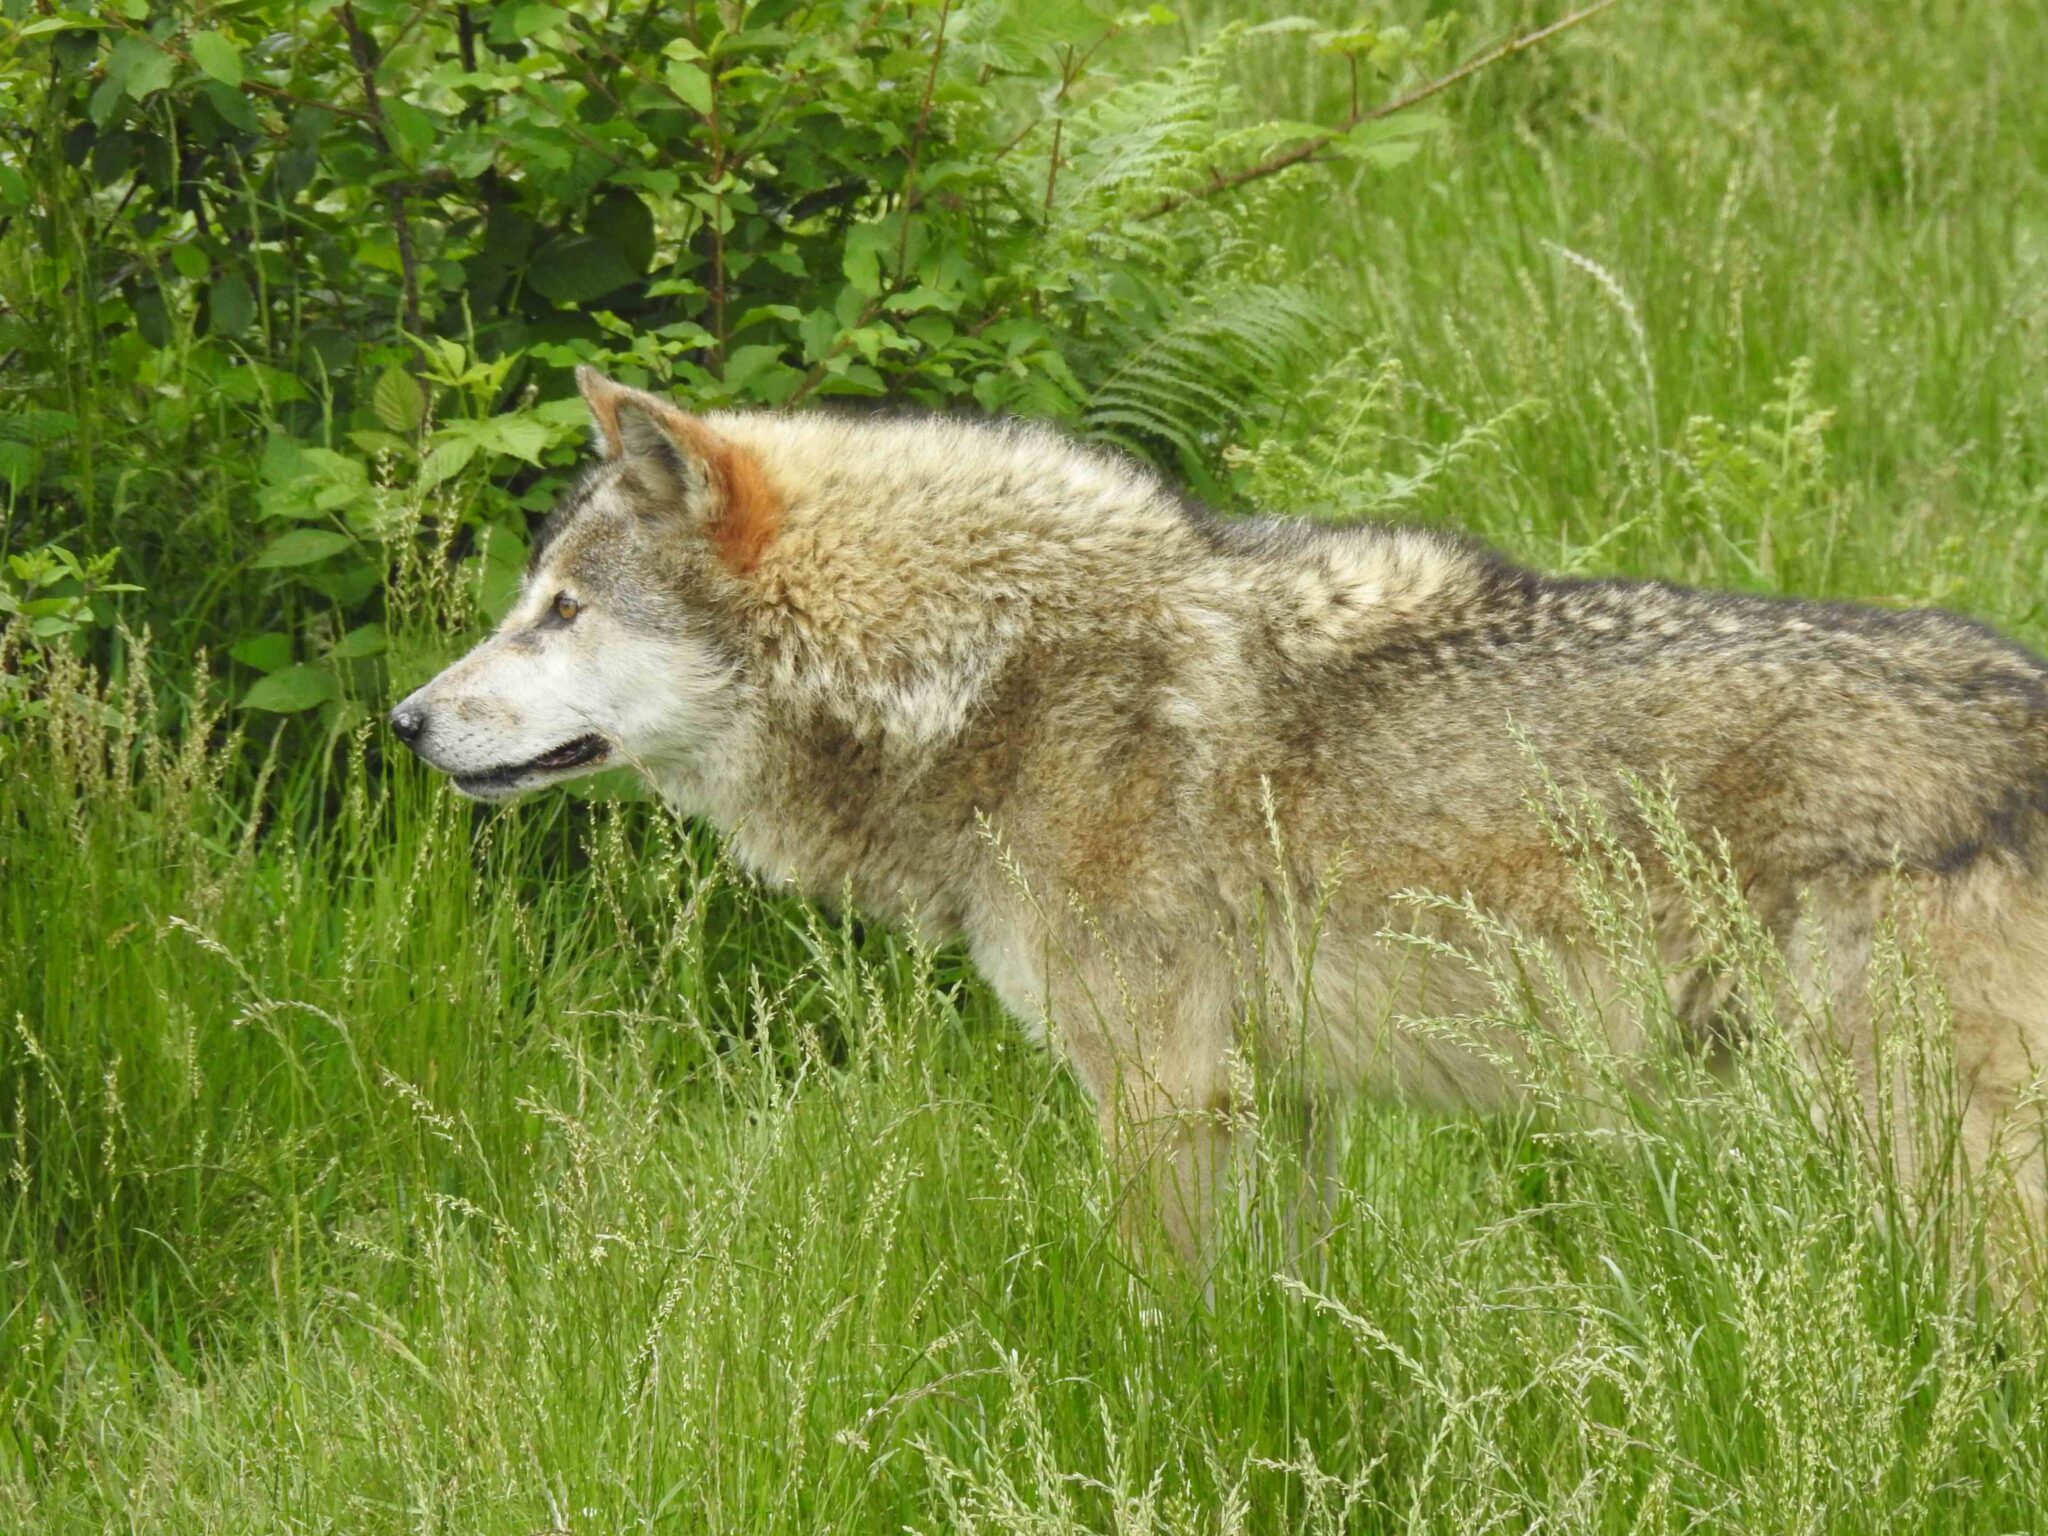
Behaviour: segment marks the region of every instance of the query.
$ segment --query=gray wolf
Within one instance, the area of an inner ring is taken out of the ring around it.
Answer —
[[[2038,1217],[2045,1191],[2024,1106],[2048,1040],[2048,664],[1979,625],[1948,615],[1695,591],[1657,583],[1549,579],[1436,531],[1216,516],[1188,506],[1146,470],[1027,425],[762,413],[698,415],[585,370],[579,377],[602,453],[538,534],[521,596],[495,634],[395,707],[396,734],[467,796],[504,799],[617,762],[633,765],[674,807],[714,824],[752,871],[964,943],[1007,1010],[1058,1048],[1100,1109],[1103,1131],[1181,1250],[1200,1255],[1230,1140],[1249,955],[1275,905],[1303,899],[1319,912],[1314,955],[1284,956],[1320,1023],[1292,1049],[1315,1096],[1369,1088],[1482,1104],[1508,1091],[1497,1065],[1399,1021],[1482,1008],[1477,979],[1402,942],[1402,891],[1445,892],[1552,947],[1596,1003],[1616,985],[1589,952],[1567,858],[1532,800],[1532,762],[1608,809],[1662,897],[1671,895],[1625,782],[1664,781],[1691,827],[1721,837],[1748,902],[1850,1057],[1876,1114],[1889,1092],[1864,978],[1887,911],[1909,904],[1948,993],[1966,1153],[2011,1156]],[[1675,914],[1657,938],[1681,971],[1694,932]],[[1712,1032],[1714,988],[1680,1000]],[[1610,994],[1602,1013],[1624,1035],[1630,1009]]]

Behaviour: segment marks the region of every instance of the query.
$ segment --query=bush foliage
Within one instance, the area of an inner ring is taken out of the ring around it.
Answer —
[[[1172,14],[1074,1],[723,4],[422,6],[401,0],[183,7],[124,0],[85,12],[13,6],[12,47],[0,69],[0,363],[12,387],[0,412],[0,472],[11,494],[10,543],[122,544],[122,574],[153,589],[152,617],[264,674],[244,703],[287,712],[330,702],[389,640],[394,569],[460,567],[460,587],[491,617],[523,557],[526,520],[550,503],[583,433],[568,371],[587,360],[708,409],[864,397],[1056,418],[1150,456],[1221,495],[1220,454],[1268,417],[1327,327],[1308,291],[1272,279],[1259,230],[1265,178],[1242,174],[1290,148],[1381,163],[1405,157],[1430,119],[1354,112],[1339,128],[1250,118],[1226,80],[1226,60],[1248,44],[1344,51],[1389,93],[1442,49],[1445,26],[1295,37],[1306,23],[1234,27],[1189,50]]]

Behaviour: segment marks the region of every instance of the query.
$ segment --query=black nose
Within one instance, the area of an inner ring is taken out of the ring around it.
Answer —
[[[417,708],[401,706],[390,713],[389,722],[393,732],[403,744],[412,747],[417,743],[425,727],[425,713]]]

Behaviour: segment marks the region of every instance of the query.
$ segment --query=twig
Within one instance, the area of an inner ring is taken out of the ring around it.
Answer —
[[[1121,33],[1121,26],[1112,26],[1102,34],[1075,59],[1070,53],[1062,65],[1062,85],[1054,98],[1055,102],[1063,100],[1080,73],[1102,46]],[[993,161],[1002,161],[1047,120],[1042,116],[1030,120],[1009,139],[995,149],[989,158]],[[1054,118],[1057,133],[1060,119]],[[986,74],[980,83],[986,85]]]
[[[846,328],[805,375],[785,402],[785,406],[799,404],[826,379],[829,364],[847,349],[850,337],[879,315],[887,301],[908,282],[907,257],[911,215],[915,205],[915,177],[922,143],[925,135],[946,40],[945,33],[952,0],[941,0],[936,35],[916,127],[910,142],[902,194],[902,224],[894,272],[883,281],[881,291],[865,304],[852,326]]]
[[[896,265],[898,280],[902,280],[906,265],[916,178],[920,154],[927,130],[937,77],[946,45],[946,32],[952,0],[941,0],[932,55],[921,101],[918,120],[909,145],[902,195],[902,219]]]
[[[991,161],[1000,161],[1014,150],[1037,129],[1043,125],[1045,118],[1032,118],[1008,140],[996,148],[990,157]]]
[[[851,326],[842,331],[833,344],[803,377],[783,404],[787,406],[799,404],[813,392],[826,378],[829,364],[848,348],[851,336],[879,315],[887,301],[899,290],[899,280],[893,277],[885,283],[882,291],[866,304]]]
[[[1184,206],[1274,174],[1310,159],[1341,137],[1365,123],[1381,120],[1418,105],[1499,61],[1536,46],[1612,7],[1618,0],[1599,0],[1546,26],[1504,42],[1407,94],[1361,112],[1356,110],[1338,126],[1234,172],[1217,172],[1205,183],[1187,192],[1171,194],[1136,216],[1141,219],[1154,219]]]
[[[589,152],[617,169],[634,169],[630,162],[616,155],[578,126],[557,101],[551,99],[542,89],[557,80],[571,80],[575,77],[562,73],[556,76],[525,76],[513,86],[517,92],[553,115],[556,127],[567,133]]]
[[[1054,132],[1049,158],[1043,205],[1043,218],[1049,224],[1054,210],[1057,174],[1060,164],[1064,122],[1064,118],[1056,118],[1054,122]]]
[[[705,71],[709,104],[704,116],[711,142],[712,156],[710,189],[713,201],[711,221],[712,253],[713,354],[722,373],[727,360],[728,328],[727,321],[728,285],[726,189],[729,163],[721,110],[719,72],[707,51]],[[698,33],[693,12],[690,30],[693,41]]]
[[[664,95],[673,103],[694,115],[698,115],[698,110],[660,77],[649,74],[628,57],[622,55],[609,46],[591,21],[581,18],[573,18],[581,34],[597,47],[607,60],[642,84]]]
[[[402,180],[387,182],[384,193],[398,249],[403,284],[405,329],[414,336],[422,333],[417,262]],[[387,154],[392,153],[386,129],[386,121],[375,77],[379,60],[376,49],[356,17],[351,0],[342,0],[337,12],[341,20],[364,93],[369,118]]]
[[[1052,101],[1055,106],[1062,103],[1099,49],[1121,31],[1120,27],[1113,25],[1084,50],[1077,53],[1071,46],[1065,50],[1061,62],[1061,86]],[[1064,117],[1056,117],[1047,173],[1043,214],[1048,224],[1053,216],[1057,178],[1061,163]],[[998,159],[1019,141],[1014,139],[997,154]]]
[[[433,7],[435,0],[418,0],[411,13],[401,25],[396,33],[382,50],[384,56],[388,57],[409,37],[413,29]]]

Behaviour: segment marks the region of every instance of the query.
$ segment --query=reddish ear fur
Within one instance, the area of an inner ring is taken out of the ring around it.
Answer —
[[[704,470],[717,509],[708,531],[724,564],[738,575],[753,571],[779,530],[782,510],[780,499],[755,455],[724,438],[702,422],[656,396],[615,383],[592,368],[577,369],[577,381],[608,459],[619,459],[629,452],[632,423],[620,420],[622,405],[637,413]]]
[[[737,574],[752,573],[780,529],[782,503],[758,459],[749,450],[730,442],[693,418],[676,412],[677,422],[671,429],[706,469],[719,508],[708,531],[725,565]]]

